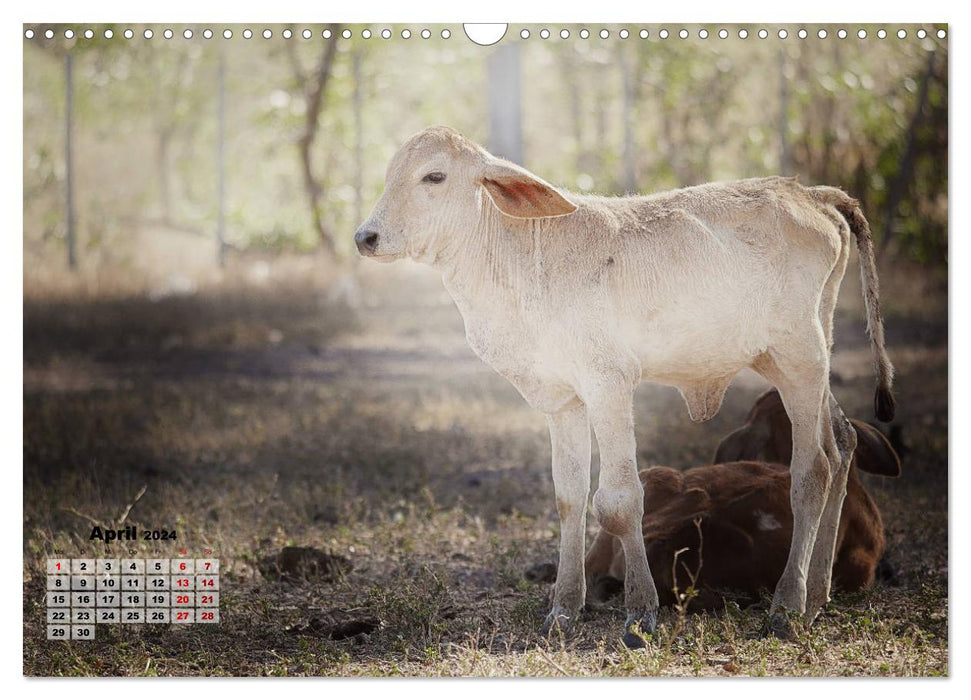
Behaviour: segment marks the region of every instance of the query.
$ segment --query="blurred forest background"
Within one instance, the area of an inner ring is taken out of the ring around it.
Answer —
[[[278,25],[267,40],[258,26],[247,40],[240,25],[205,40],[202,26],[176,28],[168,40],[161,26],[150,27],[101,25],[65,38],[66,26],[36,27],[24,47],[24,241],[26,290],[62,285],[69,263],[91,289],[170,282],[174,290],[218,278],[220,265],[242,256],[313,253],[335,261],[350,257],[352,232],[379,196],[388,159],[408,136],[430,124],[445,123],[568,189],[601,193],[648,192],[711,181],[774,174],[798,174],[804,183],[839,185],[861,200],[883,253],[935,267],[947,263],[947,48],[933,27],[878,39],[876,26],[852,26],[843,40],[832,26],[823,40],[813,26],[804,40],[794,25],[781,40],[774,25],[765,39],[757,37],[758,27],[731,26],[730,39],[697,37],[700,27],[687,27],[689,38],[660,38],[657,26],[643,39],[637,26],[622,40],[617,26],[593,27],[585,40],[574,25],[565,41],[556,26],[546,40],[535,25],[526,41],[514,25],[497,47],[475,46],[456,25],[446,41],[437,26],[425,40],[416,28],[369,26],[324,25],[292,27],[289,40]],[[72,179],[68,182],[66,134],[71,131]]]

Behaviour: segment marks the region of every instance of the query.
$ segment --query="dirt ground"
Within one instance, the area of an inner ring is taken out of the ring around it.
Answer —
[[[943,675],[948,673],[948,429],[946,276],[919,271],[884,280],[888,343],[898,370],[896,440],[903,453],[903,475],[897,480],[866,477],[887,525],[890,558],[899,580],[859,594],[837,594],[817,623],[789,643],[759,636],[765,606],[698,615],[662,611],[660,630],[646,651],[621,648],[622,600],[589,606],[576,636],[547,640],[538,636],[551,585],[534,577],[536,565],[555,561],[558,534],[545,421],[466,347],[461,318],[433,273],[408,265],[362,265],[358,307],[331,300],[322,281],[289,275],[203,288],[189,295],[158,297],[24,294],[24,673],[28,675],[418,675],[424,676],[695,675]],[[214,626],[99,626],[95,642],[54,642],[45,640],[44,559],[48,556],[120,556],[130,548],[89,542],[92,523],[116,524],[131,505],[124,524],[178,531],[176,543],[133,543],[135,556],[177,556],[179,548],[215,551],[222,565],[221,624]],[[764,384],[753,373],[738,376],[717,418],[696,426],[674,389],[644,385],[635,396],[640,463],[685,468],[708,462],[720,438],[739,425]],[[838,316],[833,387],[848,416],[872,420],[872,375],[854,267],[850,267]],[[326,567],[294,576],[280,575],[273,558],[290,546],[317,548]]]

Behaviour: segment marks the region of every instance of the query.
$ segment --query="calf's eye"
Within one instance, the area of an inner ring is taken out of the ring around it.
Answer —
[[[438,172],[431,172],[424,177],[422,181],[424,182],[437,184],[443,182],[446,177],[444,173]]]

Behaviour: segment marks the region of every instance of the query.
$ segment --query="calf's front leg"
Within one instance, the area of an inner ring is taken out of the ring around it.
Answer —
[[[589,495],[591,450],[590,429],[585,406],[577,400],[576,404],[557,413],[547,415],[552,447],[552,470],[558,515],[560,519],[560,554],[556,581],[554,585],[553,604],[543,626],[544,635],[555,627],[567,631],[578,617],[585,598],[584,559],[587,499]]]
[[[632,401],[633,387],[628,385],[612,386],[608,383],[603,390],[596,392],[589,402],[590,416],[600,451],[601,467],[598,489],[593,498],[594,513],[603,529],[621,540],[626,560],[625,585],[625,603],[627,615],[623,640],[628,647],[639,648],[644,646],[643,640],[636,632],[639,627],[641,634],[652,634],[656,627],[659,603],[656,589],[649,567],[642,530],[643,508],[643,488],[637,473]]]

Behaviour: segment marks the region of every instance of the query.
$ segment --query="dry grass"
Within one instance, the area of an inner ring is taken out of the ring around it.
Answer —
[[[632,653],[618,645],[623,617],[621,600],[588,609],[577,637],[539,639],[550,584],[528,582],[523,573],[536,562],[555,561],[557,533],[545,422],[465,347],[460,319],[433,278],[406,267],[363,268],[362,308],[353,311],[328,301],[324,290],[301,280],[215,287],[181,298],[31,296],[25,303],[24,476],[24,673],[31,675],[626,675],[939,675],[948,673],[946,325],[941,304],[890,318],[888,331],[899,372],[899,422],[907,449],[902,479],[869,481],[887,521],[891,556],[901,583],[853,595],[838,595],[818,623],[788,643],[758,636],[765,609],[730,606],[721,614],[684,615],[663,610],[658,638],[644,651]],[[106,549],[89,543],[90,520],[114,522],[144,487],[126,520],[143,528],[177,528],[179,540],[172,548],[137,547],[138,554],[174,555],[178,546],[215,549],[224,567],[220,626],[158,627],[99,627],[95,643],[48,642],[44,637],[43,559],[50,554],[95,556]],[[729,393],[722,413],[707,425],[691,425],[675,391],[646,386],[636,395],[641,465],[660,463],[683,468],[707,461],[720,437],[739,423],[762,386],[753,376],[742,376]],[[850,416],[870,417],[871,382],[862,325],[853,307],[840,311],[834,389]],[[262,577],[256,562],[290,544],[313,546],[348,557],[353,568],[335,581],[276,581]],[[330,638],[342,624],[373,620],[373,631],[343,639]]]

